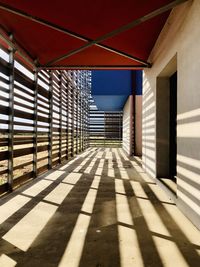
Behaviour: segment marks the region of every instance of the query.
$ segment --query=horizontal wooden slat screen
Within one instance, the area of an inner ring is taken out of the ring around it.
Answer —
[[[89,140],[90,146],[111,147],[121,147],[122,145],[122,112],[113,112],[99,111],[96,106],[92,97],[91,95],[90,97],[90,101],[89,122]]]
[[[64,162],[87,148],[89,144],[88,126],[89,98],[91,86],[91,71],[60,71],[56,70],[46,71],[34,71],[30,69],[23,63],[18,60],[13,51],[8,51],[4,47],[0,47],[0,193],[10,190],[29,179],[36,177],[56,165]]]

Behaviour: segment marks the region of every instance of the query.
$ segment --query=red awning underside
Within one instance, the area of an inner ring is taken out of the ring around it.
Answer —
[[[93,40],[128,23],[149,13],[173,1],[167,0],[156,0],[152,1],[146,0],[128,0],[124,1],[120,0],[102,0],[96,1],[92,0],[76,1],[56,0],[58,1],[41,0],[23,0],[19,1],[13,0],[5,0],[0,3],[51,23]],[[44,65],[53,60],[87,43],[87,42],[60,32],[56,30],[7,11],[0,9],[0,21],[1,27],[8,33],[12,33],[17,44],[27,51],[32,59],[37,59],[40,65]],[[170,11],[168,11],[133,28],[106,40],[101,43],[114,49],[146,61],[165,23]],[[133,60],[115,53],[93,45],[93,46],[54,64],[51,66],[63,66],[67,68],[79,66],[102,67],[111,66],[111,68],[115,66],[125,66],[130,69],[141,64]]]

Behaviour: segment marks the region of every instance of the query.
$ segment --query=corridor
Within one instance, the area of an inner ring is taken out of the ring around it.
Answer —
[[[140,158],[128,158],[121,148],[90,148],[67,163],[58,167],[16,190],[0,200],[0,232],[1,236],[0,247],[0,267],[7,267],[106,267],[174,267],[200,267],[200,233],[167,196],[142,170]]]

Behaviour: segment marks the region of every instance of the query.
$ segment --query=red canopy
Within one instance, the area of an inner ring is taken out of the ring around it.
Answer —
[[[125,68],[130,69],[148,67],[149,63],[147,61],[149,55],[162,28],[165,23],[171,9],[178,4],[185,1],[178,0],[174,1],[170,0],[124,0],[80,0],[73,1],[61,0],[54,1],[46,0],[22,0],[18,1],[14,0],[4,0],[0,2],[0,20],[1,28],[7,33],[12,33],[14,40],[29,56],[33,60],[37,61],[38,66],[46,67],[75,68],[79,69],[90,68]],[[121,27],[128,24],[128,27]]]

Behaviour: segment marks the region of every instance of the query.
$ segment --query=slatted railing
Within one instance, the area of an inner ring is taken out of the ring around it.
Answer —
[[[13,51],[9,51],[3,47],[0,47],[0,193],[10,190],[29,179],[33,178],[72,157],[88,147],[88,109],[89,95],[91,83],[91,75],[89,71],[60,71],[56,70],[50,71],[33,71],[15,57]]]
[[[90,117],[89,126],[89,134],[90,146],[107,147],[121,147],[122,143],[122,112],[110,112],[102,111],[98,110],[91,96],[90,98],[90,106],[89,119]]]

